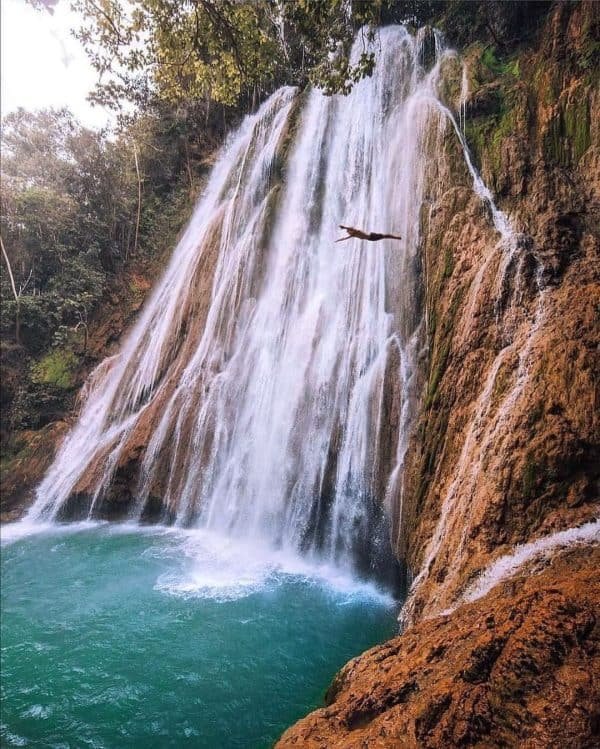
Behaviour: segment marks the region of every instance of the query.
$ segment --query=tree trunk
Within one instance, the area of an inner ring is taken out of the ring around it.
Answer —
[[[137,252],[139,233],[139,227],[141,215],[142,184],[139,167],[137,148],[135,141],[133,146],[134,150],[134,156],[138,188],[138,195],[137,210],[135,234],[133,254],[134,256]]]
[[[186,161],[186,168],[189,180],[190,186],[190,197],[193,197],[194,193],[193,177],[190,164],[189,151],[187,138],[185,137],[184,142]]]
[[[0,237],[0,246],[7,268],[12,289],[16,304],[15,329],[15,338],[17,345],[20,345],[20,296],[17,292],[14,278],[11,265],[1,236]]]

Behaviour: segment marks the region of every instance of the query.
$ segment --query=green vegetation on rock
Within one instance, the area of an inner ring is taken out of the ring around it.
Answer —
[[[78,359],[71,351],[62,349],[55,349],[44,356],[40,361],[33,365],[32,370],[32,381],[37,384],[45,384],[52,385],[61,389],[69,389],[73,387],[74,381],[74,372],[78,363]]]
[[[523,498],[528,501],[533,498],[538,478],[539,469],[534,456],[531,452],[528,452],[526,456],[522,477],[522,486]]]
[[[510,76],[514,78],[519,78],[520,74],[520,63],[518,58],[502,60],[497,56],[497,48],[492,46],[487,46],[484,50],[481,56],[481,63],[496,76]]]
[[[578,161],[591,145],[589,101],[587,95],[582,95],[573,95],[568,102],[561,102],[558,106],[558,111],[551,120],[544,139],[545,153],[549,160],[563,166],[567,166]]]

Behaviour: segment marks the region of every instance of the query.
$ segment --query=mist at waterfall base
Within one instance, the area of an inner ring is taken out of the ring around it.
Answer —
[[[376,40],[378,63],[373,77],[358,83],[348,97],[325,97],[316,91],[278,90],[228,141],[164,275],[118,355],[102,363],[89,379],[79,416],[37,492],[36,500],[23,522],[3,528],[3,740],[12,745],[168,746],[257,747],[269,745],[287,725],[320,703],[328,681],[347,659],[395,631],[392,601],[373,586],[397,582],[392,538],[401,532],[401,473],[418,393],[417,366],[426,341],[420,252],[423,217],[441,190],[440,166],[448,132],[464,155],[467,171],[502,241],[508,240],[508,225],[473,166],[455,117],[466,92],[453,104],[439,95],[446,65],[466,81],[458,56],[441,47],[438,36],[383,28]],[[335,243],[341,223],[402,235],[401,241]],[[106,518],[123,520],[123,525],[101,523]]]

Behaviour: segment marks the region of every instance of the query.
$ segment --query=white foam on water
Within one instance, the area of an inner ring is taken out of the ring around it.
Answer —
[[[360,581],[331,564],[310,560],[291,550],[273,549],[265,539],[260,543],[248,543],[203,529],[184,529],[161,526],[155,535],[149,528],[144,529],[148,535],[169,536],[175,543],[151,547],[147,553],[163,558],[168,558],[176,564],[176,568],[162,574],[157,580],[155,589],[167,594],[185,598],[211,599],[217,602],[233,601],[253,594],[271,591],[283,584],[298,582],[309,585],[317,585],[335,596],[338,603],[344,605],[361,600],[374,601],[381,605],[394,605],[394,599],[371,583]],[[133,528],[129,526],[121,526],[121,533]]]
[[[0,726],[0,737],[4,739],[7,743],[7,746],[14,746],[16,747],[27,746],[29,742],[26,738],[12,732],[8,730],[6,724],[2,723]]]
[[[96,520],[87,520],[69,523],[59,523],[48,521],[33,521],[25,519],[13,523],[3,524],[0,528],[0,542],[2,546],[8,545],[28,538],[32,536],[37,536],[42,534],[53,535],[68,535],[82,532],[100,527],[108,524],[108,521]]]
[[[21,713],[21,718],[25,718],[40,719],[44,720],[48,718],[52,713],[52,709],[51,707],[35,704],[28,708],[28,709]]]
[[[243,545],[236,545],[230,539],[206,532],[198,531],[174,536],[180,542],[168,547],[163,546],[150,550],[153,555],[172,557],[176,567],[162,574],[156,582],[155,589],[168,594],[185,598],[199,598],[210,599],[220,602],[236,600],[266,589],[272,585],[276,567],[271,560],[257,555],[256,550]],[[183,559],[183,566],[177,563]]]
[[[2,526],[2,546],[42,535],[61,538],[83,532],[99,530],[109,536],[144,536],[150,540],[142,555],[166,560],[171,568],[159,576],[154,589],[170,595],[186,598],[212,599],[217,602],[226,602],[274,589],[282,584],[293,582],[319,586],[333,595],[341,606],[365,599],[388,607],[395,604],[393,597],[370,582],[362,581],[331,563],[305,557],[292,550],[274,549],[267,538],[247,542],[204,529],[159,525],[139,525],[133,522],[119,523],[87,520],[68,524],[22,521]]]

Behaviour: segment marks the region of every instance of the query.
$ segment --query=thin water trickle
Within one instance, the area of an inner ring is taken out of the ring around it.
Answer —
[[[471,603],[483,597],[493,588],[501,582],[512,577],[529,564],[536,561],[544,561],[562,551],[568,551],[582,545],[588,546],[600,543],[600,517],[583,524],[543,536],[533,541],[515,546],[509,553],[501,556],[484,569],[460,596],[455,605],[434,615],[449,615],[460,605],[464,603]]]

